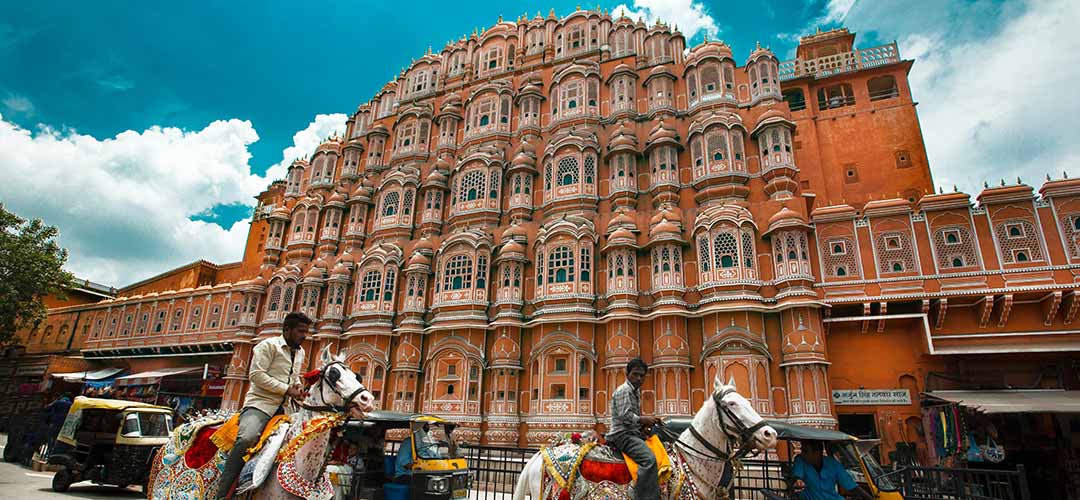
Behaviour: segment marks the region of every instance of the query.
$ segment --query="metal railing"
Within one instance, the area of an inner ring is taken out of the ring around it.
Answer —
[[[510,499],[517,481],[526,463],[538,450],[533,448],[519,448],[476,445],[465,445],[461,451],[467,460],[468,465],[473,474],[473,485],[469,500],[506,500]]]
[[[902,494],[906,500],[1031,500],[1023,465],[1017,465],[1017,470],[1003,470],[952,468],[909,467],[898,470],[886,475],[900,480]]]
[[[819,79],[842,73],[852,72],[898,62],[900,59],[897,45],[894,43],[806,60],[797,59],[781,62],[779,66],[779,77],[781,81],[785,81],[808,76]]]

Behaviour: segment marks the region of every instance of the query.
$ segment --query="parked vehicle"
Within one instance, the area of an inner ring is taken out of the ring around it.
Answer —
[[[349,498],[383,498],[387,500],[455,500],[468,498],[472,480],[471,471],[451,436],[456,424],[435,416],[379,410],[367,413],[363,421],[351,421],[346,424],[343,434],[344,440],[361,446],[368,450],[362,467],[354,467]],[[387,431],[404,430],[405,437],[417,436],[418,430],[432,437],[432,442],[418,444],[415,439],[409,439],[394,453],[387,453],[385,444]],[[411,463],[405,476],[394,479],[397,456],[404,452]],[[384,494],[384,498],[370,492],[380,489]]]
[[[172,426],[172,409],[165,407],[130,401],[77,397],[73,402],[59,433],[56,446],[48,460],[48,464],[62,467],[55,473],[52,483],[53,491],[64,492],[74,483],[88,481],[98,484],[125,487],[138,483],[145,490],[151,459],[160,447],[168,441]]]

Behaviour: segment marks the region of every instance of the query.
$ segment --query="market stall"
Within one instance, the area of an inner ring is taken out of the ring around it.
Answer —
[[[221,397],[226,383],[221,377],[221,367],[204,365],[200,366],[165,368],[132,374],[117,379],[116,390],[118,396],[124,399],[168,406],[174,408],[180,417],[190,412],[220,407]]]
[[[937,464],[946,467],[971,467],[987,469],[1015,469],[1017,465],[1024,465],[1034,498],[1074,498],[1059,495],[1067,491],[1080,492],[1080,391],[1054,390],[949,390],[924,392],[923,419],[927,439]]]

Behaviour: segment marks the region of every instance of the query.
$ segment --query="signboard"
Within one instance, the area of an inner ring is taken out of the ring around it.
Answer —
[[[909,389],[834,389],[832,393],[834,404],[839,405],[909,405],[912,403]]]

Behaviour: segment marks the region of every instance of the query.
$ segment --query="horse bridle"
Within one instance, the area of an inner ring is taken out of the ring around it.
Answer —
[[[300,407],[310,411],[321,412],[330,412],[347,413],[349,406],[360,393],[367,390],[365,386],[360,382],[357,389],[347,396],[338,390],[334,382],[328,375],[330,368],[336,365],[340,365],[342,369],[346,369],[344,363],[340,361],[334,361],[323,367],[319,372],[319,378],[318,382],[321,400],[326,401],[325,392],[326,386],[330,385],[330,390],[342,398],[343,402],[342,406],[325,404],[321,405],[309,405],[303,402],[297,402]]]
[[[713,394],[712,398],[717,409],[718,426],[728,439],[728,450],[722,450],[708,440],[691,424],[688,429],[695,439],[705,447],[708,453],[698,449],[676,438],[676,444],[687,449],[704,458],[715,460],[726,460],[745,457],[751,450],[752,435],[767,424],[764,419],[751,426],[745,425],[723,401],[724,397],[738,391],[730,388]],[[738,443],[738,448],[733,455],[731,451],[733,441]],[[730,424],[725,421],[730,419]]]

